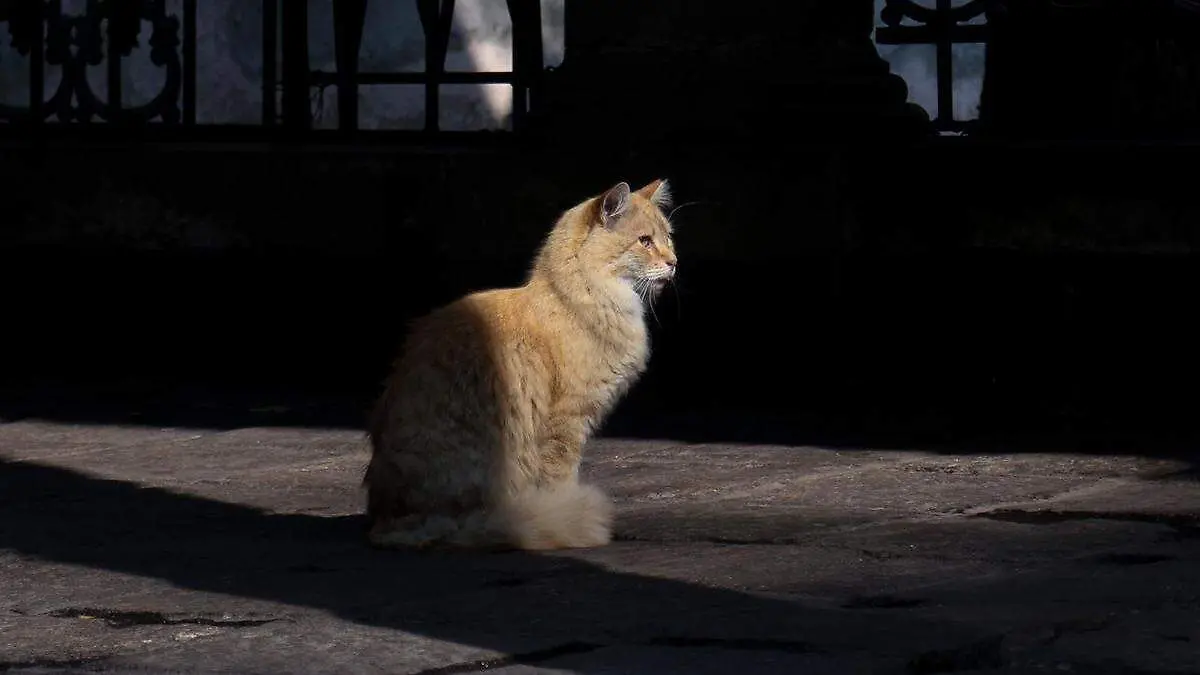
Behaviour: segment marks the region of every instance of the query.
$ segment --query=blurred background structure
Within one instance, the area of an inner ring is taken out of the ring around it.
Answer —
[[[1200,6],[1190,0],[1037,2],[1032,0],[813,0],[737,3],[535,0],[380,1],[10,0],[0,13],[0,177],[6,189],[0,247],[9,331],[3,371],[14,387],[61,391],[61,382],[102,382],[105,390],[187,386],[284,387],[370,398],[409,317],[472,287],[518,282],[538,240],[563,208],[618,181],[671,177],[680,200],[681,283],[657,311],[655,364],[626,410],[631,428],[649,433],[651,417],[700,433],[716,411],[757,416],[722,433],[746,435],[771,423],[799,436],[877,429],[934,436],[1042,431],[1188,430],[1188,405],[1172,392],[1196,376],[1196,331],[1191,320],[1199,217],[1181,166],[1195,157],[1200,115]]]

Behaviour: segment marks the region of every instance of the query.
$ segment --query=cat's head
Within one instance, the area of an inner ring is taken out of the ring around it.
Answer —
[[[635,191],[625,182],[619,183],[595,199],[591,217],[591,229],[581,252],[592,266],[600,266],[607,272],[628,283],[643,297],[656,294],[674,277],[678,262],[672,237],[672,227],[667,214],[671,200],[670,186],[665,179],[658,179]]]

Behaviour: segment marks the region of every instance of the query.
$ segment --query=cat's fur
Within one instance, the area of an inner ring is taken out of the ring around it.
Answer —
[[[595,428],[645,369],[650,352],[643,305],[673,277],[677,260],[665,211],[670,197],[667,181],[657,180],[633,193],[625,182],[564,212],[546,238],[522,287],[476,292],[416,320],[372,415],[369,432],[373,453],[365,477],[371,542],[380,546],[512,547],[531,550],[599,546],[610,542],[613,508],[605,493],[577,480],[582,448]]]

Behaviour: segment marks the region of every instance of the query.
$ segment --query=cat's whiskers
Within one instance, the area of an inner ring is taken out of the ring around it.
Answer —
[[[676,213],[682,209],[688,206],[701,204],[705,202],[699,201],[691,201],[677,206],[673,208],[666,219],[669,223]]]
[[[657,317],[654,305],[654,293],[650,291],[647,295],[646,303],[650,313],[655,323],[661,325],[661,321]]]
[[[677,320],[681,320],[681,298],[675,274],[672,274],[668,280],[668,284],[671,288],[672,292],[676,299],[675,304],[677,312]]]
[[[639,299],[643,304],[647,303],[648,287],[648,283],[645,277],[638,276],[633,280],[632,288]]]
[[[661,280],[666,283],[670,283],[670,276],[666,273],[650,273],[636,278],[634,288],[645,304],[655,323],[661,325],[661,321],[657,316],[655,306],[656,294],[656,287]]]

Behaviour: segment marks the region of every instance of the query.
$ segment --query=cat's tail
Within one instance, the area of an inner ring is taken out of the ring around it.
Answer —
[[[510,545],[523,550],[541,550],[596,547],[610,543],[613,518],[613,506],[611,500],[595,486],[570,482],[565,482],[552,486],[530,487],[510,497],[493,512],[490,524],[494,530],[502,533]]]

